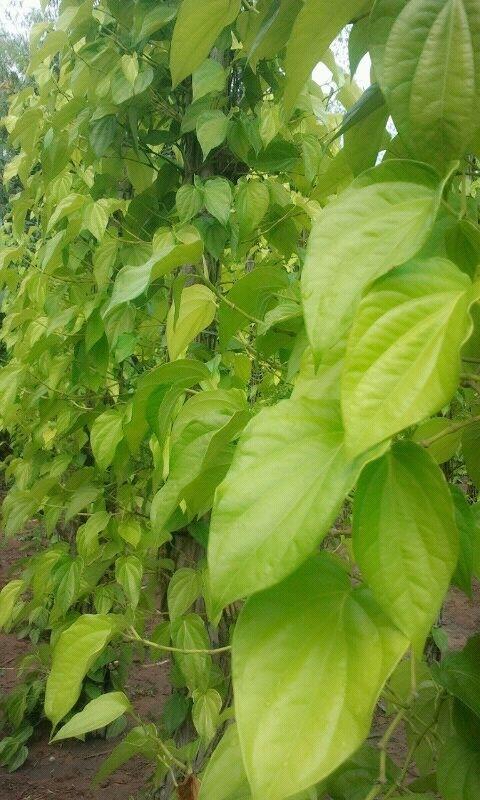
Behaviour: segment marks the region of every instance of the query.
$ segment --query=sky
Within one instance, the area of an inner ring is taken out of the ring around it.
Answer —
[[[16,25],[7,17],[11,16],[19,23],[24,15],[30,10],[40,8],[40,0],[0,0],[0,22],[10,29]],[[366,89],[370,84],[370,57],[366,55],[359,64],[355,78],[356,81],[362,89]],[[322,63],[318,64],[313,73],[314,79],[321,85],[326,85],[330,84],[332,78],[332,74],[328,68]]]
[[[14,30],[17,26],[21,25],[22,20],[31,9],[40,9],[40,0],[0,0],[0,24],[3,24],[7,30]]]

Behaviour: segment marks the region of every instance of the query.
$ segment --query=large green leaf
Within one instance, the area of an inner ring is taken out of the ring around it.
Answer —
[[[434,258],[424,261],[414,261],[400,267],[377,281],[361,302],[349,338],[342,381],[342,407],[348,450],[356,454],[435,413],[450,400],[457,387],[460,374],[460,348],[470,329],[468,310],[471,284],[467,276],[445,259]]]
[[[185,567],[177,570],[173,575],[168,585],[167,594],[168,609],[170,620],[180,617],[188,611],[201,593],[202,586],[200,573],[192,568]]]
[[[433,664],[433,674],[436,680],[451,694],[459,699],[480,718],[480,634],[470,638],[462,651],[448,653],[440,664]]]
[[[167,343],[171,360],[173,361],[181,356],[189,345],[199,333],[209,326],[215,316],[216,310],[215,296],[209,288],[199,284],[183,288],[178,307],[173,303],[167,317],[166,331]]]
[[[185,405],[185,409],[191,405],[200,410],[200,416],[189,419],[189,414],[180,414],[173,429],[171,440],[170,471],[166,482],[153,498],[151,509],[152,526],[158,533],[162,531],[181,500],[185,501],[187,493],[194,488],[196,480],[210,468],[216,464],[217,457],[222,454],[231,439],[243,429],[249,417],[243,394],[233,390],[233,396],[226,402],[221,396],[222,392],[205,392],[193,398]],[[195,501],[195,497],[188,497],[187,508]],[[207,503],[211,502],[211,495],[199,499]],[[214,487],[225,475],[225,469]]]
[[[200,4],[195,0],[183,0],[177,18],[173,34],[170,52],[170,66],[172,77],[172,82],[174,87],[195,70],[206,59],[218,36],[225,27],[234,21],[240,10],[240,0],[205,0]]]
[[[86,674],[104,648],[116,632],[118,623],[113,616],[85,614],[81,616],[68,628],[61,633],[55,645],[53,653],[51,670],[47,680],[45,694],[45,714],[55,728],[58,723],[76,703],[79,697],[83,680]]]
[[[456,485],[451,485],[450,489],[454,503],[456,518],[456,522],[459,533],[459,553],[457,566],[452,581],[456,585],[472,599],[472,579],[477,555],[475,551],[477,546],[478,536],[476,521],[472,508],[461,488]]]
[[[466,428],[463,432],[461,437],[462,451],[468,475],[478,489],[480,489],[480,423],[476,422]]]
[[[381,454],[377,450],[352,462],[345,454],[343,431],[337,402],[298,397],[261,411],[246,427],[237,446],[232,465],[225,480],[217,490],[210,529],[208,556],[213,604],[218,611],[228,603],[274,584],[296,569],[322,540],[336,516],[346,494],[352,487],[365,463]]]
[[[122,587],[129,604],[130,608],[136,608],[139,602],[143,572],[143,565],[139,558],[133,555],[120,556],[116,561],[115,568],[115,576],[116,580]]]
[[[85,734],[99,729],[108,725],[130,709],[130,702],[123,692],[118,691],[108,693],[93,699],[84,707],[82,711],[74,715],[58,732],[54,737],[52,741],[57,741],[73,737],[79,737]]]
[[[149,400],[154,392],[165,386],[165,393],[170,386],[180,388],[188,388],[202,382],[207,381],[211,378],[211,374],[207,366],[201,362],[190,359],[180,359],[174,362],[160,365],[142,375],[139,380],[132,404],[131,420],[124,428],[127,442],[132,451],[136,452],[142,440],[148,431],[147,414],[147,408]]]
[[[467,741],[459,737],[450,737],[440,751],[437,772],[437,780],[443,800],[477,800],[480,796],[480,750],[476,741]]]
[[[232,201],[232,194],[229,182],[223,178],[219,177],[208,180],[205,185],[205,205],[207,210],[211,214],[224,226],[228,223]]]
[[[375,76],[382,88],[384,84],[384,57],[386,45],[394,22],[407,4],[408,0],[377,0],[374,4],[368,20],[368,48],[375,72]]]
[[[303,7],[296,16],[288,43],[285,65],[285,69],[287,80],[284,101],[287,112],[290,113],[300,92],[317,64],[333,40],[344,27],[371,4],[365,0],[347,0],[333,5],[325,0],[305,0]]]
[[[408,646],[408,641],[382,612],[368,589],[361,588],[353,590],[347,573],[334,557],[324,553],[311,559],[281,584],[250,598],[240,615],[233,637],[233,674],[236,717],[244,762],[253,796],[268,800],[281,800],[325,778],[358,748],[368,733],[375,705],[384,683]]]
[[[208,94],[222,92],[225,86],[226,78],[226,74],[224,69],[220,63],[212,58],[208,58],[195,71],[192,76],[192,98],[194,102]]]
[[[235,200],[235,207],[239,225],[239,235],[242,240],[252,235],[253,232],[258,226],[267,212],[270,200],[269,192],[266,183],[251,180],[242,182],[239,186]]]
[[[132,728],[125,737],[113,750],[101,765],[93,780],[94,787],[96,786],[128,760],[133,757],[142,757],[154,762],[158,753],[158,747],[157,732],[153,723],[145,725]]]
[[[227,135],[229,121],[227,116],[221,110],[210,110],[201,114],[196,123],[196,131],[198,140],[202,150],[204,160],[206,159],[211,150],[221,145],[224,141]]]
[[[393,22],[386,41],[381,72],[382,86],[397,129],[414,156],[431,163],[438,164],[443,170],[449,161],[462,156],[478,125],[477,110],[480,94],[480,10],[475,0],[410,0]],[[389,0],[382,0],[380,7]]]
[[[342,338],[349,326],[363,290],[376,278],[415,255],[428,237],[439,206],[441,185],[435,173],[429,167],[413,162],[393,160],[373,168],[357,178],[339,197],[325,208],[314,222],[309,239],[305,263],[302,274],[302,288],[304,312],[309,339],[317,361],[325,350]]]
[[[95,420],[92,426],[90,437],[92,451],[98,466],[102,469],[107,469],[113,461],[117,447],[123,437],[123,414],[121,410],[116,408],[111,408],[99,415]]]
[[[0,592],[0,630],[9,625],[16,602],[21,593],[25,588],[24,580],[18,579],[10,581],[4,586]]]
[[[355,556],[362,573],[383,609],[397,626],[414,644],[419,656],[431,627],[435,622],[458,558],[458,537],[452,500],[443,473],[428,453],[413,442],[404,441],[398,443],[377,461],[368,465],[361,476],[355,493],[353,523],[353,544]]]
[[[237,726],[233,723],[226,730],[223,736],[209,760],[204,774],[202,778],[199,800],[251,800],[251,793],[243,764],[238,735]]]
[[[119,305],[134,299],[145,292],[151,282],[178,267],[183,265],[196,263],[202,255],[203,245],[201,238],[197,230],[193,226],[187,225],[176,231],[175,235],[167,228],[155,237],[153,254],[145,263],[138,265],[127,265],[121,268],[116,277],[110,302],[105,313],[109,313]]]
[[[229,303],[221,303],[218,314],[219,328],[219,343],[221,348],[225,348],[238,330],[251,324],[251,317],[263,319],[265,314],[274,301],[277,293],[287,288],[289,284],[289,278],[286,270],[272,266],[262,266],[245,274],[235,283],[226,296]]]

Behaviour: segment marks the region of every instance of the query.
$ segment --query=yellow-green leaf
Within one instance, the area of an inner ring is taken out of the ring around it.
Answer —
[[[369,731],[375,706],[381,689],[408,646],[408,641],[381,610],[368,589],[353,589],[347,573],[331,555],[324,553],[310,559],[295,573],[280,584],[250,598],[241,613],[234,632],[232,659],[236,718],[244,763],[254,797],[264,800],[281,800],[313,785],[329,775],[360,746]]]
[[[166,331],[169,354],[172,361],[179,358],[196,336],[210,324],[215,317],[216,307],[215,296],[212,291],[205,286],[197,284],[183,289],[178,310],[173,303],[167,317]]]
[[[391,451],[366,467],[361,476],[355,493],[353,523],[353,546],[356,559],[364,577],[374,592],[378,602],[396,625],[413,642],[420,658],[428,632],[436,620],[458,559],[459,536],[455,521],[454,508],[444,475],[431,456],[421,447],[412,442],[405,441],[395,444]]]
[[[313,224],[302,274],[302,295],[307,332],[316,360],[344,336],[349,327],[363,290],[376,278],[415,255],[428,237],[439,206],[441,195],[441,181],[431,168],[415,162],[392,160],[373,168],[357,178],[336,200],[327,205]]]
[[[47,680],[45,695],[45,714],[55,728],[58,723],[76,703],[79,697],[83,680],[87,672],[117,630],[117,622],[113,616],[85,614],[81,616],[68,628],[61,633],[54,647],[51,670]]]
[[[241,0],[203,0],[202,4],[195,0],[183,0],[177,18],[173,34],[170,52],[170,66],[172,77],[172,82],[174,87],[195,70],[208,56],[218,36],[225,27],[234,21],[240,10]]]
[[[105,694],[93,699],[84,707],[82,711],[74,715],[58,732],[51,741],[59,741],[67,738],[78,737],[106,726],[128,711],[131,707],[128,699],[123,692],[118,691]]]
[[[450,400],[458,385],[460,373],[460,349],[471,327],[468,312],[471,284],[468,277],[446,259],[434,258],[424,261],[413,261],[392,271],[378,280],[362,300],[349,337],[342,380],[342,410],[345,427],[347,449],[354,455],[437,412]]]

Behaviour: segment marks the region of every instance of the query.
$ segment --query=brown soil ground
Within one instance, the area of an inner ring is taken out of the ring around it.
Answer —
[[[142,789],[149,774],[149,765],[134,759],[117,771],[97,790],[92,789],[91,782],[98,768],[118,741],[90,738],[84,743],[71,739],[53,746],[48,744],[48,727],[38,731],[35,740],[29,745],[29,756],[22,768],[11,774],[0,768],[0,800],[140,800],[143,796]],[[168,663],[146,667],[139,663],[134,665],[129,682],[128,693],[138,713],[146,720],[157,721],[168,692]],[[469,637],[480,630],[480,586],[476,584],[473,603],[461,591],[451,590],[444,608],[443,622],[451,648],[460,649]],[[28,642],[17,640],[14,635],[0,634],[0,692],[7,692],[15,684],[15,663],[29,648]],[[18,541],[0,551],[0,588],[11,576],[11,568],[20,555]],[[395,758],[401,759],[405,751],[404,737],[400,733],[391,743],[390,754]],[[382,718],[376,718],[380,730],[384,727]]]
[[[100,738],[90,738],[83,742],[72,740],[50,745],[48,741],[49,730],[46,724],[43,729],[38,730],[34,739],[29,745],[29,755],[24,765],[17,772],[9,773],[0,767],[0,800],[129,800],[143,797],[142,790],[151,771],[150,765],[137,759],[130,760],[95,791],[92,787],[91,782],[97,770],[113,748],[121,739],[107,740]],[[144,666],[136,662],[131,671],[127,692],[138,714],[146,721],[157,721],[163,705],[170,692],[168,681],[168,661],[160,665]],[[0,634],[0,693],[8,692],[15,684],[16,676],[15,664],[29,649],[29,641],[20,641],[13,635]],[[10,579],[12,566],[21,554],[18,542],[13,542],[0,550],[0,588]]]

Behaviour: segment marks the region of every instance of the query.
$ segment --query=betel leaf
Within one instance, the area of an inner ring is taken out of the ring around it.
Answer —
[[[151,36],[170,22],[177,15],[177,8],[175,4],[163,4],[150,7],[141,4],[137,6],[138,14],[136,17],[136,24],[137,42],[144,38]]]
[[[243,182],[239,185],[235,200],[235,208],[239,225],[239,231],[240,239],[244,239],[251,235],[258,226],[267,212],[270,200],[268,188],[266,184],[260,181],[251,180]]]
[[[447,653],[440,664],[433,664],[432,669],[435,680],[451,694],[471,709],[480,718],[480,634],[470,638],[462,651]]]
[[[354,24],[351,29],[348,41],[349,69],[351,78],[353,79],[361,61],[368,51],[369,47],[369,17],[365,16],[358,19]]]
[[[480,489],[480,423],[476,422],[464,429],[461,437],[462,451],[468,475],[478,489]]]
[[[296,16],[287,46],[285,69],[287,81],[284,97],[285,107],[288,113],[292,112],[296,100],[305,83],[309,78],[314,68],[337,35],[348,23],[370,5],[366,0],[346,0],[333,6],[326,2],[318,3],[318,0],[305,0],[303,7]]]
[[[123,692],[118,691],[108,693],[93,699],[84,707],[82,711],[74,715],[57,733],[51,741],[59,741],[67,738],[78,737],[90,732],[105,727],[118,718],[130,709],[130,702]]]
[[[143,565],[138,557],[131,555],[122,556],[116,560],[115,567],[115,576],[116,580],[122,587],[129,604],[132,608],[136,608],[139,602],[142,578],[143,574]]]
[[[203,249],[203,244],[199,233],[196,228],[190,225],[186,225],[174,233],[168,229],[157,233],[154,243],[153,255],[144,263],[140,265],[127,265],[121,268],[116,277],[111,299],[105,313],[109,313],[119,305],[134,299],[145,292],[151,282],[181,266],[189,264],[195,264],[201,257]]]
[[[251,317],[263,320],[265,314],[274,301],[277,293],[287,288],[289,284],[288,273],[284,269],[272,266],[261,266],[245,274],[236,282],[225,296],[234,307],[221,302],[218,315],[219,327],[219,344],[222,349],[226,348],[232,338],[238,330],[251,324]]]
[[[334,557],[324,553],[310,559],[296,572],[280,584],[249,599],[237,622],[232,643],[233,675],[236,717],[243,758],[253,796],[268,800],[281,800],[325,778],[358,748],[368,734],[375,705],[382,687],[408,646],[408,641],[381,610],[368,589],[362,588],[353,590],[347,573]]]
[[[67,216],[69,216],[84,206],[88,198],[81,194],[73,193],[63,198],[56,206],[48,221],[47,230],[47,234],[59,222]]]
[[[169,583],[167,591],[167,599],[169,615],[171,620],[181,616],[190,609],[201,593],[202,587],[201,576],[199,572],[191,568],[185,567],[177,570],[173,575]]]
[[[232,202],[232,192],[229,182],[223,178],[219,177],[208,180],[205,185],[205,206],[208,212],[218,220],[222,225],[226,225],[229,219]]]
[[[222,92],[225,86],[226,78],[225,70],[219,62],[211,58],[207,58],[195,71],[192,76],[192,96],[193,102],[213,92],[217,93]]]
[[[458,558],[458,533],[455,522],[453,504],[444,475],[431,456],[421,447],[412,442],[404,441],[394,445],[390,451],[364,469],[355,491],[353,521],[353,546],[356,560],[365,578],[383,609],[397,626],[412,642],[420,656],[427,636],[438,615]]]
[[[213,467],[217,466],[217,458],[222,456],[230,440],[244,428],[249,416],[247,410],[229,411],[216,418],[193,421],[185,427],[179,435],[174,431],[172,435],[173,443],[171,448],[170,471],[166,482],[153,498],[151,508],[151,518],[154,531],[162,531],[181,500],[185,500],[188,509],[193,501],[194,508],[199,502],[208,504],[204,512],[210,508],[211,497],[209,492],[205,492],[205,487],[200,487],[199,496],[192,497],[190,493],[195,491],[195,483]],[[212,488],[211,494],[227,472],[225,468]],[[232,459],[228,458],[227,468]]]
[[[200,6],[196,0],[183,0],[177,18],[173,34],[170,52],[170,66],[172,77],[172,82],[174,87],[195,70],[206,59],[218,36],[225,27],[234,21],[240,10],[240,0],[204,0]]]
[[[207,381],[211,378],[211,374],[207,366],[201,362],[190,359],[179,359],[173,363],[161,364],[148,372],[144,373],[140,378],[134,395],[130,422],[125,425],[124,429],[126,441],[133,452],[137,452],[139,445],[148,431],[147,408],[151,395],[161,387],[189,388],[202,382]]]
[[[275,0],[271,2],[260,2],[257,7],[258,13],[249,17],[247,30],[242,37],[242,42],[248,54],[248,62],[255,71],[259,60],[276,58],[285,46],[292,31],[294,21],[302,6],[302,0]]]
[[[93,121],[90,126],[89,137],[90,144],[94,153],[97,158],[101,158],[107,151],[110,146],[113,142],[118,128],[118,123],[115,115],[109,114]]]
[[[462,737],[450,737],[439,752],[437,771],[437,781],[443,800],[476,800],[480,795],[480,749],[477,742],[471,740],[467,741]]]
[[[384,59],[385,49],[391,29],[395,21],[407,4],[408,0],[377,0],[374,4],[368,19],[368,50],[374,66],[375,76],[381,86],[385,85],[384,84],[383,76],[384,72]]]
[[[473,136],[478,123],[476,112],[480,95],[480,12],[476,0],[431,0],[427,4],[422,0],[413,0],[406,4],[392,24],[383,55],[382,86],[395,124],[401,136],[414,156],[445,169],[449,161],[461,157]]]
[[[203,742],[208,743],[214,738],[220,721],[219,716],[222,705],[222,697],[215,689],[210,688],[205,691],[195,691],[193,695],[194,702],[192,712],[192,720],[196,730]]]
[[[81,616],[69,627],[61,633],[54,647],[51,670],[47,679],[45,694],[45,714],[55,727],[76,703],[79,697],[84,677],[99,655],[118,629],[117,621],[114,616],[85,614]]]
[[[175,660],[184,676],[188,687],[191,692],[197,689],[205,691],[209,685],[211,666],[211,656],[201,651],[209,648],[209,640],[204,621],[198,614],[190,613],[175,620],[171,626],[172,644],[180,650],[199,650],[199,653],[183,653],[179,652],[175,654]]]
[[[148,759],[154,761],[156,757],[158,749],[158,741],[156,738],[156,730],[154,725],[151,723],[147,725],[137,726],[131,729],[123,740],[114,748],[110,754],[101,765],[94,778],[94,786],[96,786],[128,760],[133,757],[140,756]]]
[[[203,194],[202,190],[191,184],[185,184],[180,187],[176,194],[176,205],[180,220],[183,222],[187,222],[199,213],[203,206]]]
[[[0,630],[5,627],[8,627],[16,601],[25,587],[24,581],[20,579],[10,581],[4,586],[0,592]]]
[[[282,401],[274,407],[262,410],[246,427],[236,448],[232,465],[225,480],[217,490],[209,537],[208,558],[213,606],[218,610],[233,601],[274,584],[296,569],[323,539],[338,512],[345,495],[353,486],[364,464],[381,453],[370,453],[352,462],[345,454],[343,431],[337,402],[298,397],[294,400]]]
[[[457,387],[460,374],[460,348],[470,329],[468,310],[471,285],[469,278],[446,259],[434,258],[424,261],[413,261],[396,269],[379,279],[361,301],[348,341],[342,383],[342,408],[348,449],[353,455],[439,411],[451,398]]]
[[[243,764],[236,724],[232,724],[227,729],[208,762],[205,772],[202,778],[199,800],[251,800],[251,793]]]
[[[384,98],[378,84],[374,83],[365,90],[359,99],[348,111],[344,116],[342,124],[335,132],[332,138],[334,140],[345,134],[360,123],[372,115],[372,114],[385,106]]]
[[[302,289],[304,312],[308,336],[316,358],[342,338],[349,326],[363,290],[376,278],[415,255],[428,237],[440,203],[441,185],[436,173],[428,167],[414,162],[392,160],[373,168],[357,178],[339,198],[327,205],[313,224],[302,274]]]
[[[476,556],[475,552],[477,543],[477,527],[475,517],[472,509],[464,493],[460,487],[456,485],[451,485],[450,489],[454,503],[457,527],[459,532],[459,553],[457,566],[452,581],[455,584],[472,599],[472,576],[474,571]]]
[[[184,287],[181,295],[178,310],[175,303],[171,306],[167,317],[166,330],[167,343],[170,357],[172,361],[178,358],[199,333],[209,326],[215,316],[216,310],[215,296],[209,288],[200,284]]]
[[[124,416],[121,410],[116,408],[111,408],[99,415],[95,420],[92,426],[90,437],[92,451],[98,466],[102,469],[107,469],[113,461],[118,445],[123,437],[123,422]]]
[[[211,150],[221,145],[224,141],[227,135],[229,119],[221,110],[204,111],[198,118],[196,125],[197,138],[200,144],[202,151],[204,160],[206,159]]]

